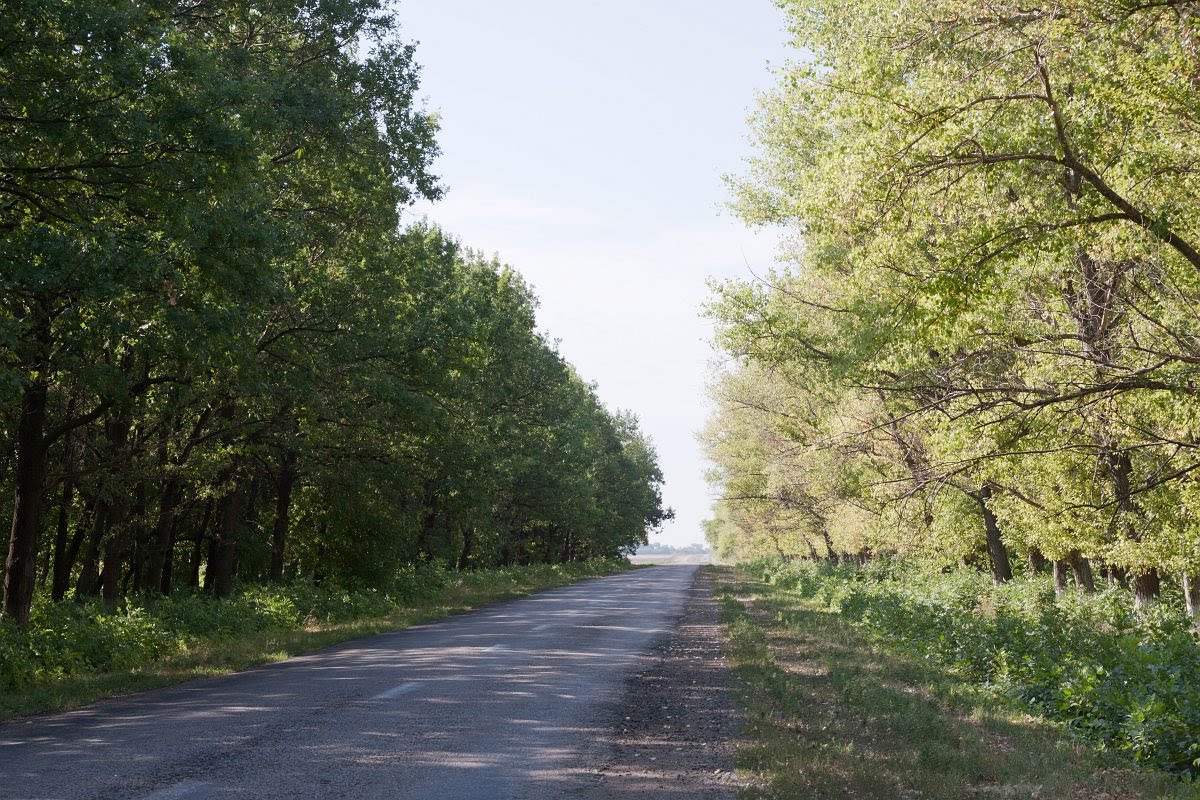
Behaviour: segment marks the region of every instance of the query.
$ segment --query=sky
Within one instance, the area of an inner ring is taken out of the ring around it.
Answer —
[[[416,41],[426,107],[440,116],[442,155],[434,167],[447,191],[444,200],[415,207],[409,215],[429,218],[472,248],[498,257],[521,273],[539,298],[538,325],[610,409],[632,410],[655,445],[665,477],[664,500],[677,514],[652,540],[678,546],[703,541],[702,521],[708,517],[713,496],[703,477],[706,465],[696,437],[708,413],[706,387],[714,358],[710,324],[700,316],[709,277],[751,277],[769,270],[777,247],[775,234],[749,230],[724,207],[730,196],[721,176],[742,172],[751,149],[747,119],[759,93],[773,84],[770,68],[788,60],[782,12],[768,0],[401,0],[396,7],[403,38]]]

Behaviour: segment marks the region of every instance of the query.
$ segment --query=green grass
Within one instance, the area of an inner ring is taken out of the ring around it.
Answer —
[[[1200,797],[1200,791],[1167,774],[1138,772],[1112,754],[1101,753],[1068,737],[1061,727],[1030,715],[1018,704],[903,652],[880,637],[855,627],[827,604],[777,585],[769,585],[736,568],[714,567],[738,683],[749,719],[738,766],[756,781],[745,798],[858,798],[942,800],[965,798],[1070,798],[1080,800]]]
[[[198,678],[225,674],[311,652],[344,641],[408,627],[502,601],[630,568],[627,562],[614,560],[573,564],[463,573],[428,595],[410,599],[392,613],[331,622],[310,620],[301,626],[235,633],[201,638],[180,646],[177,651],[130,668],[73,675],[0,691],[0,720],[77,707],[102,699],[157,688]]]

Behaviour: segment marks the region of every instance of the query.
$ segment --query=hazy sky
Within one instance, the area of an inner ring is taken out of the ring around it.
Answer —
[[[600,399],[609,407],[633,410],[655,443],[666,478],[665,500],[677,513],[657,540],[676,545],[702,540],[701,521],[708,516],[711,500],[696,435],[707,414],[705,387],[712,357],[709,324],[699,316],[708,277],[743,276],[768,270],[776,247],[773,237],[748,231],[723,208],[728,196],[720,176],[738,172],[750,149],[746,119],[758,91],[772,85],[769,65],[786,61],[782,13],[768,0],[402,0],[397,7],[405,38],[418,41],[417,60],[423,67],[422,93],[441,118],[441,157],[436,169],[449,191],[444,201],[417,209],[475,249],[496,255],[522,273],[540,300],[538,322],[586,380],[597,382]]]

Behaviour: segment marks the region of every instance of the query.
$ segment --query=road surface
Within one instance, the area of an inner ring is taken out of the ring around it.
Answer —
[[[698,565],[714,563],[711,553],[672,553],[670,554],[636,554],[629,557],[630,562],[637,565]]]
[[[0,725],[0,798],[83,800],[193,800],[227,798],[551,798],[595,796],[597,769],[611,736],[612,710],[620,707],[626,680],[677,624],[696,566],[651,567],[561,588],[421,626],[359,640],[277,664],[107,702],[84,709]]]

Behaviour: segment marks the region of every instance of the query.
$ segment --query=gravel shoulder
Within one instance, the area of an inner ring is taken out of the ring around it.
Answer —
[[[611,744],[599,750],[601,761],[594,767],[595,783],[578,795],[583,798],[704,798],[708,800],[732,800],[744,783],[734,774],[734,762],[743,716],[732,694],[732,675],[724,651],[719,605],[712,597],[712,580],[708,569],[700,568],[690,588],[675,632],[657,642],[644,658],[643,667],[627,678],[623,700],[613,712]]]

